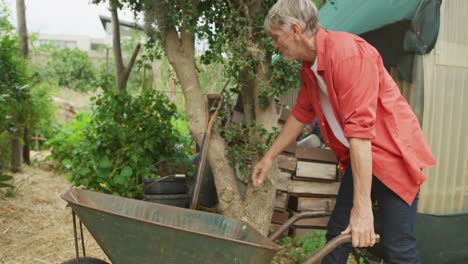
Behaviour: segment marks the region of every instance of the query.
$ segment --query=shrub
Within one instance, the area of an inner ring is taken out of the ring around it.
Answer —
[[[54,47],[52,48],[45,66],[45,71],[40,75],[50,80],[58,80],[59,86],[64,86],[75,90],[85,92],[94,90],[96,87],[95,69],[87,53],[78,49],[68,49],[70,48],[59,49]]]
[[[288,256],[296,263],[302,263],[305,259],[305,258],[309,257],[321,248],[326,242],[325,235],[325,231],[316,231],[314,232],[307,233],[301,236],[293,238],[289,237],[285,237],[282,241],[281,246],[286,251]]]
[[[77,186],[83,186],[95,190],[108,193],[113,193],[128,197],[142,197],[141,178],[157,176],[156,164],[164,160],[170,160],[175,157],[188,160],[187,156],[180,152],[180,136],[173,126],[171,120],[177,117],[176,107],[168,101],[166,97],[151,90],[146,90],[138,96],[132,96],[127,93],[106,93],[93,100],[92,115],[79,114],[76,122],[61,130],[49,143],[53,148],[52,153],[54,158],[59,161],[61,166],[67,173],[68,178]]]

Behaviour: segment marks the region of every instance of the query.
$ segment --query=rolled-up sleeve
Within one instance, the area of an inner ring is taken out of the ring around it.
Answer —
[[[293,107],[292,114],[298,121],[304,124],[312,124],[315,118],[315,117],[313,109],[312,101],[310,97],[310,93],[306,90],[306,86],[303,84],[300,89],[299,92],[298,97],[297,97],[295,106]]]
[[[346,138],[350,138],[373,139],[376,135],[375,126],[376,112],[379,88],[379,76],[378,65],[380,58],[375,56],[358,57],[345,60],[337,64],[334,73],[334,85],[340,107],[340,114],[344,123],[343,131]]]

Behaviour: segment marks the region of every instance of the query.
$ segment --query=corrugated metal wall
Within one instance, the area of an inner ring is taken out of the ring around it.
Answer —
[[[423,56],[424,78],[424,106],[423,129],[427,139],[436,157],[437,166],[425,171],[428,179],[422,187],[418,211],[425,213],[455,213],[468,211],[468,31],[467,26],[468,0],[447,0],[442,2],[441,11],[441,25],[439,38],[436,47],[429,55]]]
[[[280,97],[280,104],[281,104],[288,107],[290,109],[292,109],[296,102],[296,99],[298,95],[299,89],[299,88],[295,89],[292,89],[290,90]]]

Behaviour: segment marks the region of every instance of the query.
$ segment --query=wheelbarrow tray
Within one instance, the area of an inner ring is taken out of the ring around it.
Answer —
[[[220,215],[131,199],[79,189],[70,189],[61,196],[78,216],[108,257],[114,264],[125,263],[223,263],[269,263],[280,247],[271,241],[245,222]]]

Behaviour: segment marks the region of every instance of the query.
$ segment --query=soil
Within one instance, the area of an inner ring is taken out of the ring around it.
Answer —
[[[25,167],[21,173],[14,174],[15,190],[0,189],[0,264],[61,263],[75,257],[74,237],[71,210],[66,207],[66,202],[60,198],[60,194],[67,190],[70,186],[64,176],[42,169],[37,166]],[[108,261],[105,255],[88,232],[84,229],[86,255],[96,257]]]

